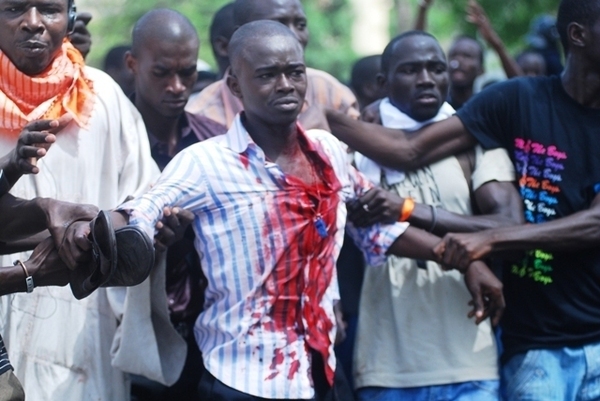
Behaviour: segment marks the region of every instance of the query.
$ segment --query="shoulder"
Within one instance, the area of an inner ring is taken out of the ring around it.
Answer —
[[[319,85],[336,89],[344,91],[350,91],[350,89],[330,74],[324,71],[311,68],[307,66],[306,72],[308,81],[313,85]]]
[[[225,82],[223,78],[211,84],[204,89],[200,92],[194,95],[190,98],[186,107],[186,111],[193,113],[197,113],[197,111],[202,109],[207,104],[209,104],[215,101],[215,99],[220,99],[220,95],[225,86]]]
[[[306,131],[306,135],[309,140],[315,144],[319,145],[324,151],[327,156],[333,161],[346,162],[347,147],[333,135],[325,130],[317,129],[313,129]]]
[[[99,96],[116,91],[122,91],[116,82],[109,75],[102,71],[98,69],[92,67],[86,66],[84,70],[85,77],[91,81],[93,85],[94,90],[97,94]]]

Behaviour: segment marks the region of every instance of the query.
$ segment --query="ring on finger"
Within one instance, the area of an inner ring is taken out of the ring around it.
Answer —
[[[363,204],[362,207],[365,212],[369,213],[370,211],[368,204]]]

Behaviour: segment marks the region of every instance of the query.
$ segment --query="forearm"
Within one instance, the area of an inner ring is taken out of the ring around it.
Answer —
[[[517,228],[513,227],[502,228],[489,231],[490,241],[492,252],[498,252],[510,250],[530,250],[540,248],[550,251],[573,251],[597,246],[600,242],[600,214],[598,210],[591,209],[546,223],[524,225]]]
[[[22,175],[22,171],[16,166],[12,160],[14,150],[0,158],[0,167],[4,172],[11,188],[15,184]]]
[[[428,9],[427,6],[421,3],[418,7],[418,10],[414,29],[417,30],[422,31],[426,31],[427,25],[427,13]]]
[[[508,79],[515,77],[524,75],[522,70],[514,58],[510,56],[502,41],[501,41],[499,37],[495,40],[490,42],[490,44],[494,49],[498,55],[501,62],[506,75]]]
[[[439,261],[439,259],[434,252],[434,248],[441,240],[440,238],[427,232],[411,226],[400,236],[396,240],[388,250],[388,254],[392,254],[397,256],[409,258],[413,259]]]
[[[414,133],[408,134],[401,130],[388,128],[373,124],[353,120],[342,114],[331,110],[327,110],[327,118],[333,135],[352,148],[382,165],[401,170],[412,170],[419,168],[473,147],[476,143],[475,138],[468,134],[457,117],[452,117],[442,122],[429,125],[423,129]]]
[[[431,206],[424,204],[416,204],[411,216],[408,220],[412,225],[431,232],[437,235],[442,236],[450,232],[474,232],[508,226],[512,226],[518,223],[507,217],[502,215],[489,215],[469,216],[456,214],[437,207],[433,210]]]
[[[26,277],[21,265],[15,266],[0,267],[0,296],[18,292],[26,292],[27,288],[26,283]]]
[[[0,255],[8,255],[16,253],[24,252],[33,250],[37,245],[51,234],[46,230],[28,237],[17,240],[6,242],[0,242]]]
[[[36,198],[32,200],[25,200],[17,198],[7,193],[5,196],[0,197],[0,209],[3,213],[0,213],[0,241],[14,241],[29,237],[42,231],[47,228],[47,221],[46,208],[44,205],[47,200],[42,198]]]

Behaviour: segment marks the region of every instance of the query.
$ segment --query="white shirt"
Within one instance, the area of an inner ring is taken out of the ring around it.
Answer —
[[[372,185],[347,162],[347,157],[338,140],[326,132],[316,130],[298,134],[307,154],[326,184],[315,196],[321,199],[314,204],[307,192],[312,191],[297,178],[285,175],[278,165],[266,160],[263,152],[251,139],[238,116],[228,133],[191,146],[179,153],[165,169],[157,184],[146,195],[123,206],[131,215],[130,223],[141,226],[151,235],[165,205],[179,206],[195,213],[196,247],[208,282],[204,311],[197,320],[195,333],[207,370],[226,385],[244,393],[264,398],[311,399],[314,395],[310,373],[311,359],[308,347],[320,351],[326,362],[325,369],[330,380],[335,367],[333,344],[335,334],[334,301],[339,299],[335,265],[342,244],[346,219],[345,202],[366,192]],[[365,230],[350,229],[351,233],[361,245],[369,261],[374,264],[384,262],[387,248],[408,228],[406,222],[387,226],[375,226]],[[327,231],[319,233],[319,218]]]

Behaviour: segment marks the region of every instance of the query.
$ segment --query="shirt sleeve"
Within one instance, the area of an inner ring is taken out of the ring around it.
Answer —
[[[156,185],[140,197],[120,206],[117,210],[127,212],[130,217],[129,224],[142,228],[150,237],[154,237],[156,223],[162,218],[164,207],[179,207],[193,212],[203,206],[206,196],[206,182],[200,166],[200,161],[193,153],[194,145],[179,153],[165,168]]]
[[[457,115],[469,133],[473,135],[480,143],[484,149],[490,149],[502,147],[509,148],[512,144],[514,130],[512,126],[515,123],[514,118],[522,113],[516,113],[519,106],[518,97],[518,92],[520,83],[520,79],[515,79],[492,85],[469,100],[466,105],[457,112]]]
[[[472,176],[472,188],[474,192],[483,185],[491,181],[506,182],[512,182],[516,180],[514,166],[506,150],[501,148],[484,151],[478,145],[475,150],[476,156],[475,167]]]
[[[364,254],[367,264],[371,266],[378,266],[384,264],[386,260],[388,250],[392,245],[406,230],[410,225],[405,222],[398,222],[394,224],[376,224],[372,226],[364,228],[355,227],[351,222],[347,222],[346,230],[357,246]],[[354,192],[358,198],[373,187],[369,180],[354,168],[350,165],[349,176],[354,188]]]

